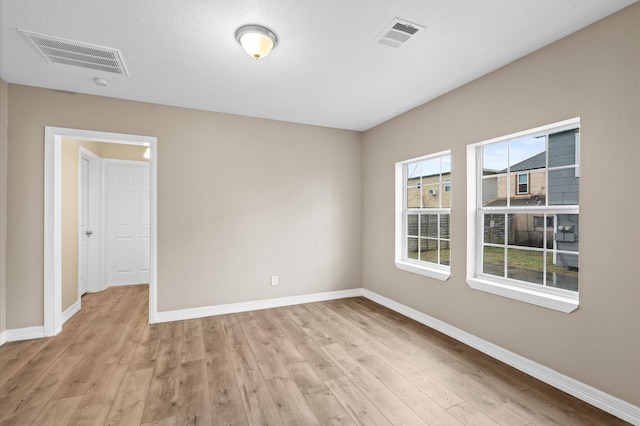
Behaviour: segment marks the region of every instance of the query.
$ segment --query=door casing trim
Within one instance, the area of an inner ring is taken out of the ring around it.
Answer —
[[[149,294],[149,323],[155,323],[157,315],[157,137],[57,127],[45,126],[44,205],[44,336],[53,336],[60,332],[62,327],[61,287],[62,281],[61,273],[62,265],[61,230],[62,201],[61,194],[61,147],[63,138],[67,138],[101,142],[149,146],[151,155],[149,163],[150,171],[150,265]]]

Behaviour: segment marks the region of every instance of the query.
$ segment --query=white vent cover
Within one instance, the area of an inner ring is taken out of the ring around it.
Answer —
[[[114,73],[127,76],[128,74],[121,56],[120,52],[116,49],[99,46],[32,32],[24,30],[19,30],[44,57],[49,62],[71,65],[86,68]]]
[[[373,40],[377,43],[396,48],[401,46],[416,35],[419,31],[424,29],[424,26],[409,22],[398,18],[394,18],[389,25],[387,25],[383,31]]]

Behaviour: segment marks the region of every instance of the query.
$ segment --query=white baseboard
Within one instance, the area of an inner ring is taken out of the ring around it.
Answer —
[[[6,342],[11,342],[16,341],[27,340],[45,337],[44,330],[44,326],[34,326],[32,327],[28,327],[17,329],[7,329],[4,333],[6,337]]]
[[[7,342],[6,337],[6,330],[5,330],[1,332],[0,333],[0,346],[1,346]]]
[[[78,300],[64,311],[61,315],[61,325],[63,324],[81,309],[81,302],[82,301]]]
[[[286,297],[244,302],[202,307],[160,312],[156,315],[157,322],[166,322],[226,314],[273,308],[285,306],[331,300],[345,298],[362,296],[362,288],[328,292]]]
[[[480,351],[544,382],[635,425],[640,425],[640,407],[636,406],[542,365],[464,331],[412,308],[406,306],[364,288],[361,293],[364,297],[421,323]]]

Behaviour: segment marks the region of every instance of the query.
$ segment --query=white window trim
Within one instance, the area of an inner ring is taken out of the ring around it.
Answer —
[[[542,291],[534,286],[523,285],[521,286],[510,283],[502,282],[498,279],[489,278],[480,274],[482,270],[478,260],[478,230],[480,225],[480,217],[478,213],[477,200],[481,190],[480,183],[477,177],[479,167],[478,160],[478,147],[508,139],[513,139],[533,133],[542,132],[552,129],[559,131],[571,129],[580,124],[580,117],[496,138],[467,146],[467,274],[466,281],[471,288],[500,296],[567,313],[575,311],[579,306],[579,296],[577,292],[550,291],[546,289]]]
[[[433,158],[445,155],[450,155],[452,151],[448,150],[424,156],[418,157],[396,163],[395,167],[395,265],[398,269],[432,278],[441,281],[447,281],[451,275],[450,266],[438,265],[425,262],[412,261],[411,259],[403,259],[405,243],[403,214],[404,212],[404,165],[416,161],[429,158]]]

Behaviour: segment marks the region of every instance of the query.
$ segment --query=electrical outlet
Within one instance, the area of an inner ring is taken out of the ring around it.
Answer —
[[[275,275],[271,277],[271,285],[273,286],[277,286],[278,284],[278,276],[275,276]]]

